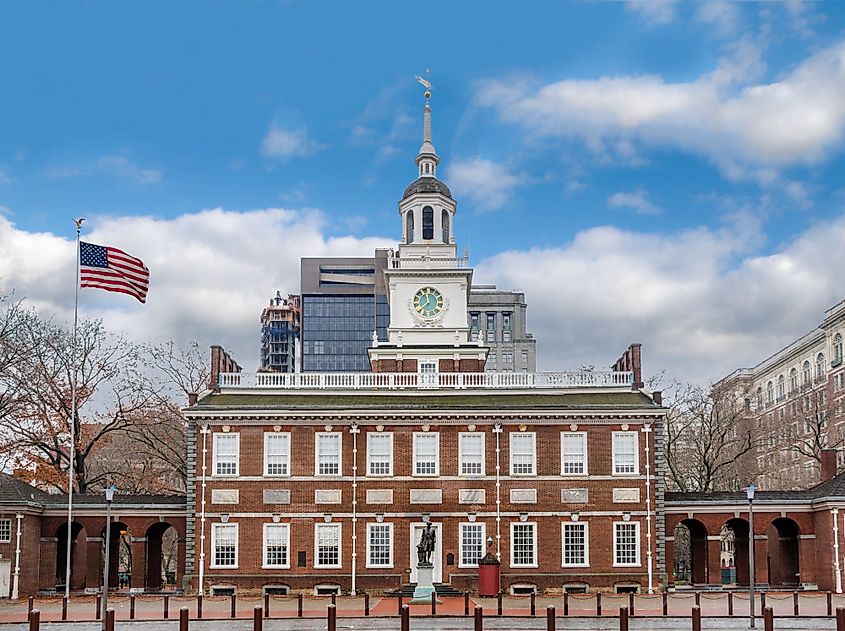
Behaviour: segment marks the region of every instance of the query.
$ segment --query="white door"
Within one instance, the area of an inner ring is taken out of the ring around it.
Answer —
[[[411,572],[411,583],[417,583],[417,567],[418,559],[417,546],[421,539],[422,534],[426,527],[426,523],[411,523],[411,541],[410,550]],[[433,582],[438,583],[442,582],[442,524],[432,522],[432,527],[436,534],[435,549],[431,559],[433,566]]]
[[[11,560],[6,560],[0,559],[0,598],[8,598],[10,595]]]
[[[421,361],[419,365],[419,387],[437,387],[438,383],[437,364],[434,362]]]

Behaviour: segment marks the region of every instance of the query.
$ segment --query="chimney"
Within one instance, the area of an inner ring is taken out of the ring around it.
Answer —
[[[196,405],[196,404],[198,400],[198,394],[196,393],[189,393],[188,396],[188,405],[191,406]]]
[[[652,396],[654,403],[658,405],[662,405],[663,401],[662,400],[662,391],[653,391]]]
[[[641,358],[641,344],[635,343],[630,345],[622,355],[613,365],[611,369],[615,371],[629,371],[633,373],[633,381],[632,388],[635,390],[644,388],[644,383],[642,379]]]
[[[835,449],[823,449],[820,454],[821,458],[821,482],[829,480],[836,476],[837,472],[837,453]]]

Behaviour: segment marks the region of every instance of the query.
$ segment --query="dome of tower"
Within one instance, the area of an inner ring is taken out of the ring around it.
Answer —
[[[420,177],[411,183],[405,190],[402,198],[403,200],[414,194],[423,193],[438,193],[452,199],[452,193],[446,184],[439,180],[433,177]]]

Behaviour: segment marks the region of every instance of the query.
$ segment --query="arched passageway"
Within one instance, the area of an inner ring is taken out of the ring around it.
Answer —
[[[707,544],[707,530],[703,523],[695,519],[685,519],[679,523],[674,532],[675,585],[692,584],[705,584],[709,582]]]
[[[145,590],[150,591],[158,591],[169,588],[175,588],[177,579],[179,556],[179,547],[180,543],[178,533],[172,525],[166,522],[159,522],[151,526],[147,531],[146,537],[147,543],[146,556],[147,565],[146,570],[146,581]]]
[[[74,521],[72,524],[70,541],[71,549],[71,589],[77,590],[86,587],[87,556],[87,534],[85,528],[79,523]],[[57,542],[56,551],[56,583],[57,590],[64,590],[66,578],[68,537],[67,536],[68,528],[67,523],[62,523],[56,531]]]
[[[769,576],[769,585],[778,586],[794,587],[800,583],[799,567],[799,548],[800,530],[796,522],[788,518],[782,517],[772,521],[767,530],[768,543],[767,547]]]
[[[748,521],[742,518],[734,518],[727,521],[721,530],[721,536],[723,540],[731,541],[733,552],[732,556],[734,564],[734,571],[731,575],[737,585],[748,585],[749,581],[749,560],[748,556],[749,544],[749,526]]]
[[[110,589],[126,589],[131,587],[132,567],[132,556],[131,533],[126,523],[120,522],[112,522],[111,527],[109,558],[109,581]],[[104,526],[101,536],[103,540],[103,553],[105,553],[106,530]]]

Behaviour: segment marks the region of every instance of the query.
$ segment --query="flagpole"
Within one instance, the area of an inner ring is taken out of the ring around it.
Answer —
[[[75,425],[77,414],[77,368],[76,364],[77,346],[78,311],[78,300],[80,280],[80,240],[81,228],[84,218],[74,219],[76,227],[76,260],[74,313],[72,347],[71,364],[72,370],[71,381],[72,397],[71,401],[70,438],[68,473],[68,500],[66,548],[65,597],[70,598],[71,568],[72,524],[73,486],[75,449]]]

